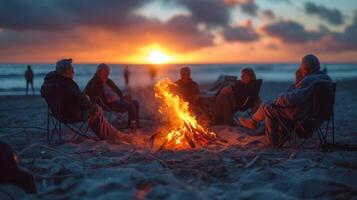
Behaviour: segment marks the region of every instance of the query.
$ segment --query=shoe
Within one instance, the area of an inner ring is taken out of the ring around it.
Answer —
[[[242,117],[240,117],[239,120],[240,124],[244,127],[249,129],[253,129],[253,130],[257,129],[258,124],[257,123],[257,122],[252,119],[246,119]]]

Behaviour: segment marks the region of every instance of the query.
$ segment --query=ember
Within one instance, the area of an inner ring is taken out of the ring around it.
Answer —
[[[168,121],[167,126],[161,129],[159,134],[157,134],[154,143],[155,148],[164,149],[175,149],[175,150],[192,148],[199,147],[206,145],[210,142],[214,141],[218,138],[215,133],[208,130],[205,126],[201,124],[197,121],[195,116],[190,112],[189,108],[189,104],[181,99],[178,95],[174,94],[170,89],[177,87],[171,80],[167,79],[163,79],[155,85],[155,97],[162,101],[159,111],[163,116],[167,117]]]

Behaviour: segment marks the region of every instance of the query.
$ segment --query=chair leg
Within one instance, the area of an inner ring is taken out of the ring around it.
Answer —
[[[62,127],[60,122],[59,124],[59,143],[62,144],[62,131],[61,127]]]
[[[46,135],[47,139],[47,143],[51,142],[49,141],[50,137],[50,111],[48,106],[47,111],[47,134]]]
[[[332,144],[335,144],[335,133],[334,118],[334,113],[332,112],[331,120],[332,122]]]

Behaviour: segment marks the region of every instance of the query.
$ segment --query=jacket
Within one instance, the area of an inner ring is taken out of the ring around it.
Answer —
[[[104,90],[104,84],[97,75],[94,75],[92,79],[88,82],[84,90],[85,95],[86,94],[92,99],[95,97],[99,97],[103,102],[105,105],[109,105],[109,104],[106,98]],[[106,83],[120,98],[121,100],[123,97],[123,95],[121,91],[111,79],[107,79]]]
[[[85,96],[81,91],[77,84],[70,78],[65,77],[54,71],[52,71],[45,76],[43,85],[41,87],[41,95],[45,98],[47,102],[50,107],[57,106],[59,101],[59,105],[61,117],[63,117],[68,121],[78,121],[82,120],[83,112],[88,109],[91,108],[92,104]]]
[[[275,104],[281,108],[283,112],[282,113],[285,118],[294,120],[299,119],[307,115],[310,111],[312,107],[312,97],[314,86],[318,83],[324,82],[333,84],[331,78],[327,75],[319,71],[306,75],[306,76],[292,89],[287,92],[280,95],[275,99]]]

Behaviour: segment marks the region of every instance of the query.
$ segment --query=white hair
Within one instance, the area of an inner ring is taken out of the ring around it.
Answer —
[[[103,63],[99,64],[97,67],[96,74],[98,74],[105,69],[109,69],[109,66],[107,64]]]
[[[61,74],[64,74],[68,69],[73,68],[72,63],[72,59],[62,59],[58,61],[57,61],[56,65],[56,69],[55,70]]]

